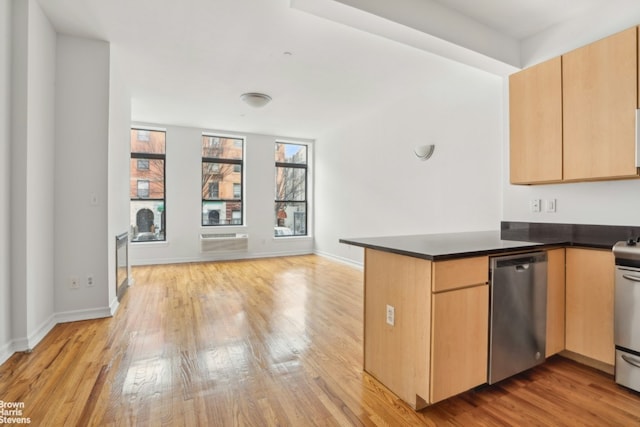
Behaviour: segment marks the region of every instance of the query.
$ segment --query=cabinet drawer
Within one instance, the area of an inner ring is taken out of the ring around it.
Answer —
[[[486,283],[488,283],[488,276],[489,264],[488,257],[476,257],[434,262],[432,265],[432,292],[438,292],[460,288]]]

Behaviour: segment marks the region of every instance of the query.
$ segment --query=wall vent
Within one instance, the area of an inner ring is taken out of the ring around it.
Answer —
[[[214,234],[200,234],[200,249],[201,253],[218,253],[234,251],[247,251],[248,247],[248,234],[228,233],[218,233]]]

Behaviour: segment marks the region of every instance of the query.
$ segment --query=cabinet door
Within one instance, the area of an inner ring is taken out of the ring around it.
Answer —
[[[565,249],[554,249],[547,252],[548,257],[547,276],[547,320],[546,327],[547,331],[546,336],[546,358],[565,349]]]
[[[579,354],[610,365],[614,364],[613,308],[614,292],[614,276],[615,272],[614,259],[611,251],[568,248],[566,252],[566,349]]]
[[[637,107],[638,82],[637,69],[637,29],[632,28],[568,53],[562,56],[564,134],[563,139],[564,180],[588,180],[602,178],[618,178],[631,177],[637,174],[635,163],[635,111]]]
[[[431,261],[380,251],[365,249],[364,330],[364,368],[403,400],[408,403],[415,409],[420,409],[426,405],[429,399],[429,346],[431,295],[430,289],[431,275]],[[394,322],[387,322],[387,305],[394,308]]]
[[[433,294],[432,321],[431,376],[431,398],[432,404],[487,382],[488,332],[488,284],[479,286]]]
[[[561,58],[558,57],[511,75],[509,81],[510,137],[510,180],[512,184],[524,184],[562,181],[562,81]]]

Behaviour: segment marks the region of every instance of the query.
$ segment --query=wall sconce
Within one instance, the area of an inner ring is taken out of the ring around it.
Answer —
[[[428,145],[423,145],[417,146],[414,148],[414,152],[417,158],[423,161],[425,161],[429,159],[433,154],[435,149],[435,145],[434,144],[430,144]]]

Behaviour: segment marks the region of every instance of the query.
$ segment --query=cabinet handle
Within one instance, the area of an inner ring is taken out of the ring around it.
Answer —
[[[622,354],[621,357],[624,361],[635,367],[640,368],[640,361],[637,361],[630,357],[626,355]]]
[[[626,274],[623,274],[623,278],[627,279],[628,280],[636,282],[640,282],[640,277]]]

